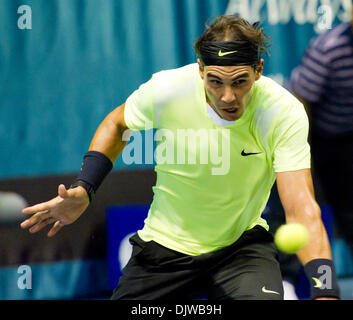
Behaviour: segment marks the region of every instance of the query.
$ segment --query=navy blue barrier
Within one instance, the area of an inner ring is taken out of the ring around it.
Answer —
[[[130,206],[116,206],[108,207],[106,211],[107,244],[107,256],[109,287],[112,291],[115,288],[121,275],[121,271],[124,266],[131,255],[131,251],[132,247],[127,239],[139,229],[142,229],[144,220],[147,216],[149,205],[132,205]]]

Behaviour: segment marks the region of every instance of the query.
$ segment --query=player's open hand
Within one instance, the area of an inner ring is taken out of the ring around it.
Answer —
[[[52,237],[65,225],[71,224],[79,218],[89,205],[89,199],[86,190],[81,186],[71,189],[66,189],[64,185],[60,184],[58,188],[58,196],[48,201],[28,207],[22,210],[23,214],[33,215],[21,223],[20,226],[24,229],[29,228],[30,233],[34,233],[39,231],[49,224],[54,224],[48,233],[48,237]]]

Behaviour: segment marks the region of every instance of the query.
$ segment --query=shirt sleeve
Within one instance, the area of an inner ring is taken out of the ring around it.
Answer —
[[[273,143],[274,147],[273,154],[273,164],[275,172],[295,171],[296,170],[311,168],[311,163],[310,146],[308,142],[308,138],[309,124],[307,115],[302,104],[298,102],[296,105],[289,110],[285,108],[281,111],[278,117],[273,130]]]
[[[152,77],[149,81],[143,84],[128,97],[125,104],[125,109],[124,116],[125,122],[128,128],[132,130],[146,130],[154,128],[154,113],[153,109],[154,85],[154,78]]]
[[[321,43],[320,38],[314,39],[302,58],[302,64],[293,70],[289,81],[288,88],[294,95],[298,96],[311,103],[318,103],[325,89],[325,84],[327,83],[329,72],[329,65],[328,56],[325,52]]]

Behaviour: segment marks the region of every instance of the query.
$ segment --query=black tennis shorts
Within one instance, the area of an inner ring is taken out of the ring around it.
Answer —
[[[171,250],[153,241],[145,242],[136,234],[130,238],[130,242],[133,246],[132,256],[123,270],[123,274],[111,297],[112,300],[120,299],[135,300],[195,300],[199,299],[218,300],[283,300],[283,290],[281,273],[277,257],[277,250],[274,244],[272,235],[262,227],[256,226],[252,229],[244,232],[242,236],[232,245],[213,252],[194,256],[188,255]]]

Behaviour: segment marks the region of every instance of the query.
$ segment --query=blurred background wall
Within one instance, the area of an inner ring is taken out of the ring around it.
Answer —
[[[70,185],[79,169],[84,154],[97,127],[107,114],[125,101],[127,97],[155,72],[195,62],[196,58],[193,49],[193,41],[202,34],[206,21],[215,16],[225,14],[238,14],[252,22],[259,21],[273,42],[269,56],[265,56],[264,73],[284,85],[292,69],[300,63],[302,56],[312,37],[350,18],[351,0],[142,0],[0,0],[0,9],[0,191],[19,195],[22,200],[30,204],[47,200],[55,196],[58,183]],[[111,175],[103,185],[96,202],[89,209],[86,216],[73,225],[66,228],[54,239],[47,239],[45,233],[31,235],[19,228],[18,223],[22,218],[18,210],[7,219],[5,209],[1,209],[0,242],[0,299],[74,298],[109,295],[106,273],[106,232],[105,211],[108,206],[149,204],[152,198],[151,188],[155,179],[152,165],[127,165],[119,158]],[[36,280],[47,277],[27,291],[18,289],[19,265],[33,265],[32,272],[38,271]],[[66,277],[66,285],[58,283]]]

